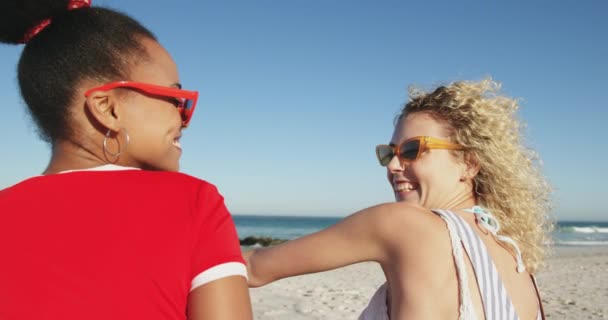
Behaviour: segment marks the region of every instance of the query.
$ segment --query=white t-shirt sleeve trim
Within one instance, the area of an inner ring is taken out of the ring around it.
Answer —
[[[193,278],[190,291],[195,289],[200,286],[215,280],[226,277],[235,275],[239,275],[243,276],[247,279],[247,271],[246,267],[243,263],[237,262],[230,262],[217,265],[202,272]]]

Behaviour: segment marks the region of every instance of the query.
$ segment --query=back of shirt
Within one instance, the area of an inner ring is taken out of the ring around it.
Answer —
[[[120,171],[92,171],[72,172],[32,178],[0,192],[0,319],[185,319],[188,292],[195,287],[225,276],[246,274],[234,225],[221,197],[213,185],[180,173],[124,170]]]

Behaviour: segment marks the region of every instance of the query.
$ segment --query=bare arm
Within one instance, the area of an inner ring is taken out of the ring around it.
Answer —
[[[188,320],[207,320],[211,319],[236,320],[246,320],[253,319],[248,288],[246,279],[242,276],[230,276],[210,282],[195,289],[190,294],[188,300]]]
[[[358,212],[344,219],[335,225],[316,233],[269,248],[252,250],[245,252],[244,256],[247,261],[250,287],[257,287],[287,277],[329,270],[364,261],[376,261],[382,263],[388,260],[390,249],[386,241],[393,229],[390,225],[394,214],[403,215],[407,205],[395,203],[391,203],[371,207]]]

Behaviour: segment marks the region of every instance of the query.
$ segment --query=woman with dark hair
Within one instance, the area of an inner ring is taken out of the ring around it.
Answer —
[[[25,45],[18,67],[18,79],[21,93],[42,138],[50,144],[52,152],[48,166],[42,174],[0,191],[0,319],[248,319],[252,318],[245,268],[233,222],[220,194],[212,184],[178,172],[181,153],[180,136],[191,119],[198,96],[198,92],[182,90],[175,63],[151,32],[130,17],[112,10],[90,6],[90,0],[6,0],[0,4],[0,42]]]

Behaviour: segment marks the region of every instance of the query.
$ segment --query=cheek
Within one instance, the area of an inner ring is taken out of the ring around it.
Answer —
[[[428,185],[430,184],[432,185],[435,179],[437,174],[437,170],[432,167],[429,163],[419,162],[415,162],[409,167],[409,171],[413,179],[419,183]]]
[[[164,121],[157,115],[155,114],[148,114],[136,120],[136,122],[130,124],[129,132],[132,136],[132,141],[135,145],[144,150],[149,148],[151,153],[153,151],[163,144],[169,126],[165,125],[168,122]]]
[[[431,187],[435,187],[447,180],[450,175],[452,170],[449,165],[445,163],[442,159],[434,157],[429,157],[421,161],[415,161],[410,167],[410,171],[419,182]]]
[[[451,189],[456,185],[460,177],[458,168],[452,161],[438,161],[443,159],[433,159],[435,160],[419,167],[417,171],[418,177],[429,187],[436,189]]]
[[[158,99],[148,99],[147,104],[134,105],[132,109],[133,115],[138,122],[143,122],[156,125],[155,126],[166,124],[168,126],[172,125],[179,120],[181,122],[181,117],[176,107],[172,103]]]
[[[158,100],[151,111],[155,114],[156,121],[166,124],[168,126],[174,126],[177,122],[181,123],[182,118],[180,113],[177,108],[173,103],[166,101]]]
[[[142,159],[148,158],[152,155],[157,156],[158,142],[153,130],[152,130],[147,126],[143,125],[139,125],[131,130],[130,152],[135,158]]]

